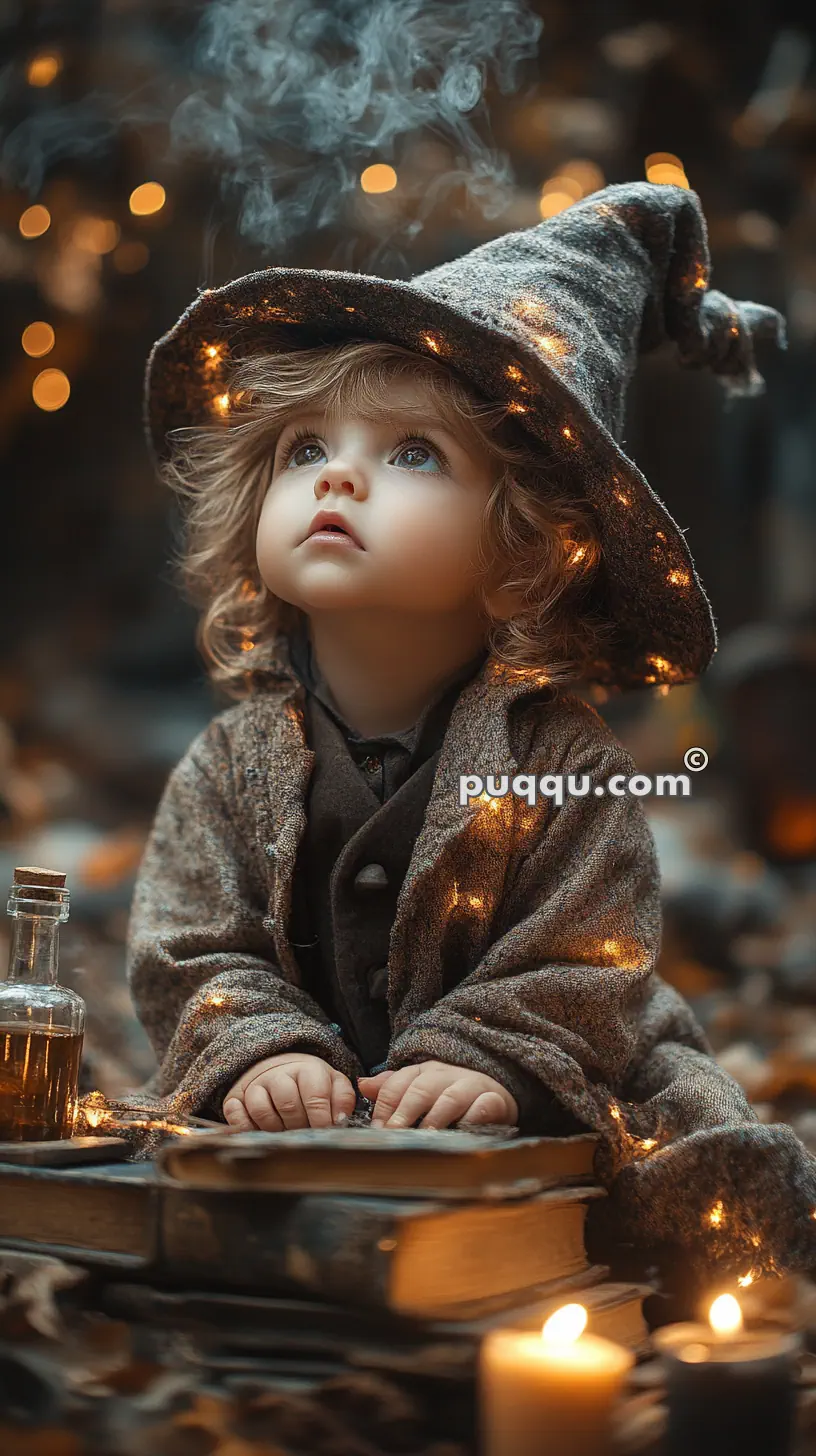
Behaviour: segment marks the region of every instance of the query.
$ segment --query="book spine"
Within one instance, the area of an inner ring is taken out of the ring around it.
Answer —
[[[388,1307],[391,1257],[399,1236],[399,1220],[394,1210],[355,1198],[207,1191],[166,1187],[161,1192],[159,1259],[162,1272],[173,1277],[207,1279],[208,1285],[278,1294],[305,1292],[327,1301],[350,1301],[359,1306]]]

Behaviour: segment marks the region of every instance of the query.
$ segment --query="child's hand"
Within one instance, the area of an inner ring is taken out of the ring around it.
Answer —
[[[223,1111],[230,1130],[245,1131],[256,1129],[273,1132],[311,1127],[329,1127],[343,1114],[349,1116],[356,1106],[356,1092],[348,1078],[316,1055],[293,1051],[268,1058],[250,1067],[236,1082],[224,1098]]]
[[[412,1126],[425,1113],[419,1126],[441,1128],[457,1122],[467,1124],[516,1124],[519,1115],[516,1101],[502,1085],[488,1075],[438,1061],[428,1061],[393,1071],[385,1071],[374,1077],[358,1078],[359,1090],[365,1098],[376,1100],[371,1125],[399,1128]]]

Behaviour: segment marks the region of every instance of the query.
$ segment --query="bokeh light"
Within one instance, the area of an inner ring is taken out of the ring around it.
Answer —
[[[129,206],[131,213],[137,216],[146,216],[154,214],[164,207],[166,200],[166,191],[161,184],[151,181],[140,184],[132,192],[129,199]]]
[[[373,164],[364,170],[360,178],[360,183],[362,190],[370,194],[387,192],[393,190],[397,184],[397,174],[392,166],[385,164]]]
[[[103,255],[113,251],[120,239],[120,227],[114,220],[87,215],[77,219],[73,227],[72,238],[75,245],[84,251],[98,255]]]
[[[648,171],[650,167],[664,164],[675,167],[684,172],[684,165],[681,159],[675,154],[667,152],[655,152],[650,154],[645,158],[644,167]]]
[[[26,76],[29,85],[40,88],[46,87],[53,82],[62,69],[62,59],[58,54],[51,52],[44,52],[37,55],[30,60],[27,67]]]
[[[70,383],[67,376],[62,370],[54,368],[42,370],[36,377],[32,386],[32,396],[36,405],[42,410],[49,412],[57,411],[64,406],[70,395]]]
[[[666,152],[655,152],[645,157],[644,166],[647,180],[654,184],[669,184],[676,185],[689,189],[690,184],[681,159],[674,154]]]
[[[52,326],[45,321],[36,321],[26,327],[21,337],[22,346],[26,354],[36,359],[49,353],[54,346],[55,336]]]
[[[560,173],[549,178],[543,185],[541,190],[542,196],[554,193],[563,193],[570,197],[571,201],[579,201],[583,194],[583,190],[580,182],[576,178]]]
[[[25,209],[19,220],[19,230],[22,236],[29,239],[39,237],[47,231],[51,224],[51,216],[47,208],[40,204],[35,204]]]
[[[558,172],[559,176],[573,180],[581,187],[581,196],[586,196],[601,188],[605,185],[605,176],[598,164],[588,159],[580,158],[574,158],[559,166]]]
[[[553,216],[572,205],[575,200],[568,192],[561,190],[541,194],[539,202],[539,211],[543,220]]]

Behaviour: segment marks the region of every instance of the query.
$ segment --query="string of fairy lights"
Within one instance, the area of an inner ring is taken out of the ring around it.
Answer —
[[[142,236],[123,236],[122,226],[114,218],[85,213],[56,218],[43,202],[35,202],[24,208],[18,219],[19,235],[33,246],[57,232],[59,246],[74,250],[92,260],[109,256],[117,272],[131,275],[142,270],[150,261],[150,249]],[[66,369],[56,362],[59,355],[59,334],[52,322],[37,318],[24,327],[20,340],[23,351],[33,361],[42,360],[56,351],[55,362],[38,369],[31,378],[30,389],[34,406],[47,413],[59,412],[71,397],[71,382]],[[580,156],[566,161],[541,185],[537,208],[542,219],[550,218],[606,185],[604,174],[596,162]],[[164,185],[155,180],[145,180],[131,190],[127,204],[130,218],[138,227],[139,219],[157,219],[165,212],[168,200]],[[656,151],[645,158],[645,174],[648,181],[690,187],[682,162],[675,154]],[[39,51],[27,62],[26,79],[31,88],[45,89],[62,73],[63,59],[56,50]],[[373,163],[360,172],[359,190],[371,196],[395,191],[400,183],[396,169],[387,163]],[[228,394],[217,397],[217,406],[223,413],[230,403]]]

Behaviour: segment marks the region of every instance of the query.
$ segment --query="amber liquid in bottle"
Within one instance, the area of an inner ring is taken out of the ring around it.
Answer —
[[[83,1042],[85,1007],[81,996],[58,983],[58,925],[67,918],[69,897],[63,872],[34,867],[15,868],[8,906],[12,927],[7,979],[0,982],[0,1141],[45,1141],[71,1138],[76,1110],[78,1081]]]
[[[74,1102],[84,1035],[60,1029],[22,1029],[15,1024],[0,1025],[0,1141],[64,1139],[71,1136],[74,1113]]]

